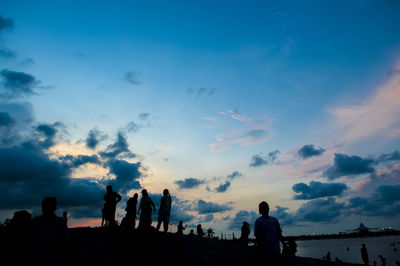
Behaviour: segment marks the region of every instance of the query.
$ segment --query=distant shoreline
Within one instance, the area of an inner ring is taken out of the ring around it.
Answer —
[[[333,239],[337,239],[358,238],[372,237],[391,236],[395,236],[400,235],[400,231],[396,230],[390,230],[392,231],[376,232],[363,232],[347,233],[331,234],[311,235],[289,236],[285,236],[286,239],[299,240],[316,240]]]

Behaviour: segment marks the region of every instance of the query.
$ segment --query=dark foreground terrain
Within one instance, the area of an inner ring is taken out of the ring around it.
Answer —
[[[210,239],[185,236],[180,236],[173,234],[166,234],[154,232],[146,232],[135,231],[131,232],[98,228],[76,228],[70,230],[69,264],[72,265],[258,265],[255,248],[244,245],[238,241]],[[297,257],[284,258],[285,265],[356,265],[354,264],[341,264],[314,259]]]

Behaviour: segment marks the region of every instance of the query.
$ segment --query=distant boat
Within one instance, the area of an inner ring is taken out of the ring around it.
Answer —
[[[351,230],[346,230],[349,232],[354,232],[367,233],[371,231],[369,230],[375,230],[379,228],[369,228],[366,226],[361,222],[358,228]]]

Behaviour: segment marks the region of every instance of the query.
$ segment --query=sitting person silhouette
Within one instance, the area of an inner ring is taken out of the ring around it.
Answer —
[[[136,217],[136,210],[138,198],[138,194],[136,192],[133,197],[129,198],[127,202],[127,207],[125,208],[126,212],[126,216],[122,219],[121,223],[121,227],[127,229],[131,229],[129,230],[135,229]]]
[[[42,215],[33,219],[32,220],[32,238],[34,265],[67,265],[66,257],[67,251],[67,235],[68,229],[64,221],[61,217],[57,217],[55,214],[57,203],[56,197],[46,197],[42,202]]]
[[[104,196],[104,202],[105,200],[104,207],[104,212],[105,226],[115,225],[116,223],[115,218],[116,206],[119,201],[121,201],[122,197],[121,195],[116,192],[114,192],[111,185],[108,185],[106,188],[107,192]]]
[[[163,224],[163,228],[165,233],[168,231],[170,215],[171,209],[171,205],[172,201],[168,189],[164,189],[160,204],[158,215],[158,221],[157,225],[156,230],[159,231],[161,224],[162,222]]]
[[[269,216],[269,206],[267,202],[264,201],[259,204],[259,212],[262,216],[258,218],[255,222],[254,235],[256,238],[256,244],[258,248],[259,256],[260,261],[269,262],[273,265],[282,265],[280,246],[279,241],[283,241],[282,231],[279,223],[277,219],[273,217]]]
[[[140,214],[139,227],[141,229],[148,229],[151,227],[152,219],[151,214],[152,216],[152,209],[153,209],[155,213],[156,209],[155,206],[146,189],[143,189],[141,193],[142,193],[142,197],[140,203],[138,211],[138,214]]]
[[[186,228],[186,226],[183,226],[183,221],[181,221],[183,220],[179,221],[179,223],[177,227],[177,234],[179,235],[183,235],[183,232]]]

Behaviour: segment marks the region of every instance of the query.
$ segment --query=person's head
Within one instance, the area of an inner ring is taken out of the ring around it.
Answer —
[[[201,224],[198,224],[197,227],[199,230],[201,228]]]
[[[56,212],[57,201],[55,197],[47,197],[42,200],[42,210],[43,214],[54,214],[55,210]]]
[[[182,225],[183,223],[182,219],[181,221],[180,219],[179,224]]]
[[[263,215],[267,216],[269,212],[269,206],[267,202],[263,201],[259,204],[259,212],[262,216]]]
[[[109,192],[113,192],[112,186],[111,185],[107,185],[106,189],[108,193]]]
[[[169,190],[168,189],[164,189],[163,192],[164,197],[165,196],[169,195]]]
[[[134,199],[137,199],[138,197],[138,193],[135,193],[133,196]]]
[[[362,247],[365,247],[365,244],[363,242]]]
[[[147,197],[148,195],[148,193],[146,189],[143,189],[141,192],[143,197]]]

